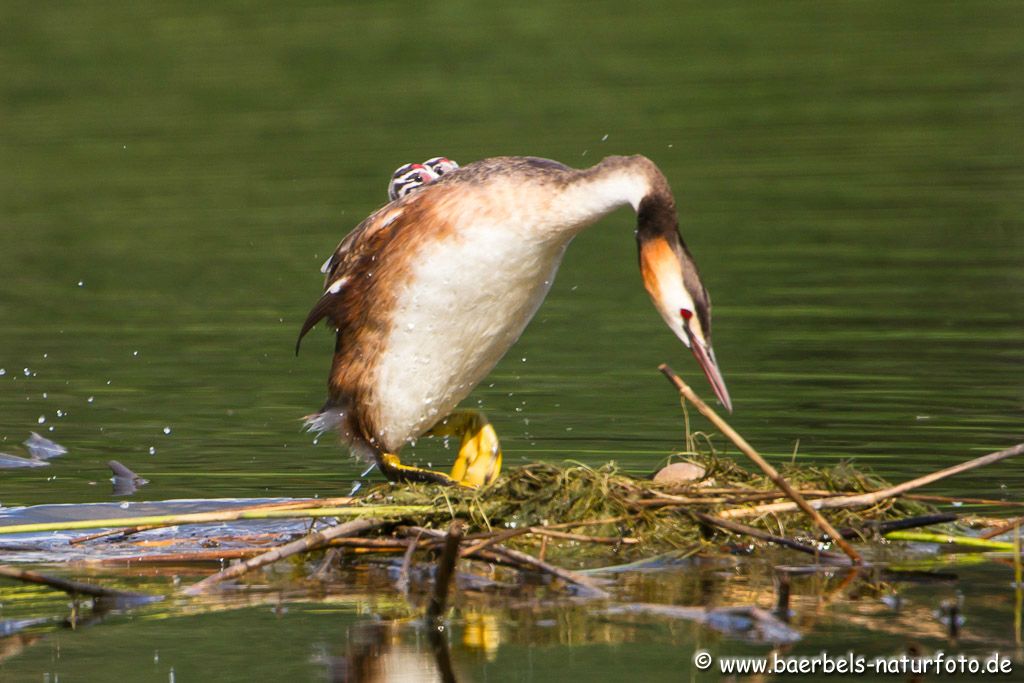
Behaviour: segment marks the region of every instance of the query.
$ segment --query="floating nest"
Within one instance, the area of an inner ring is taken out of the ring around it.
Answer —
[[[546,557],[580,567],[608,561],[610,555],[626,562],[674,551],[713,551],[723,537],[714,535],[700,516],[727,513],[752,527],[771,534],[817,544],[822,534],[802,511],[760,512],[762,506],[788,500],[767,477],[749,472],[730,459],[713,453],[671,457],[669,462],[690,462],[702,476],[687,482],[662,482],[625,473],[614,461],[594,468],[580,463],[533,463],[506,471],[496,483],[483,490],[440,489],[429,485],[382,485],[369,490],[362,500],[367,505],[428,506],[429,511],[404,520],[409,524],[443,531],[454,517],[465,521],[467,534],[522,531],[502,542],[535,555],[543,544]],[[888,481],[845,462],[829,467],[787,465],[779,472],[809,500],[832,495],[865,493],[889,487]],[[880,523],[930,513],[933,507],[897,497],[868,508],[835,509],[822,512],[835,527],[869,538]],[[745,547],[761,545],[756,539],[743,538]],[[544,529],[539,533],[524,533],[530,529]]]

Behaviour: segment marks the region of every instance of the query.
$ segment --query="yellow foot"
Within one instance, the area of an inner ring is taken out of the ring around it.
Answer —
[[[461,443],[458,456],[452,468],[450,477],[453,481],[469,487],[477,487],[491,483],[496,480],[500,472],[502,461],[502,453],[496,433],[493,427],[482,413],[472,410],[461,410],[453,413],[432,428],[427,434],[439,436],[461,436]]]

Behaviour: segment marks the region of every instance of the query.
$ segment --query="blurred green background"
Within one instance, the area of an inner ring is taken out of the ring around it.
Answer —
[[[442,154],[464,163],[497,154],[531,154],[586,167],[608,154],[646,153],[664,169],[679,199],[681,224],[715,302],[715,348],[735,403],[734,426],[769,457],[815,463],[851,457],[897,480],[1024,440],[1024,5],[1019,2],[735,2],[445,3],[1,2],[0,34],[0,451],[24,455],[20,442],[36,429],[71,450],[47,468],[0,471],[2,505],[110,500],[106,460],[116,458],[152,481],[135,498],[344,495],[360,469],[330,438],[315,446],[299,419],[321,405],[332,340],[323,329],[310,336],[298,360],[291,353],[298,327],[320,290],[319,265],[346,232],[383,202],[388,175],[400,164]],[[515,348],[467,402],[485,408],[499,429],[509,465],[536,459],[617,460],[633,472],[647,472],[684,441],[678,398],[654,368],[669,361],[706,397],[710,393],[689,354],[664,327],[639,283],[628,210],[598,224],[572,246],[550,297]],[[321,681],[347,649],[356,617],[393,608],[375,598],[288,605],[255,593],[247,610],[199,616],[168,601],[93,629],[2,641],[0,677],[5,680],[251,680],[255,674]],[[539,613],[528,607],[493,614],[503,643],[496,662],[455,641],[454,664],[480,680],[536,681],[634,676],[648,681],[698,679],[687,667],[696,646],[722,653],[765,651],[699,628],[657,621],[625,626],[568,608]],[[979,654],[1011,647],[1007,572],[975,570],[954,584],[922,584],[912,606],[892,614],[871,598],[822,609],[817,577],[793,588],[814,606],[798,654],[842,644],[862,652],[890,654],[906,633],[934,648],[947,648],[934,601],[967,597],[961,649]],[[636,596],[687,604],[770,602],[767,574],[711,570],[652,580]],[[1020,466],[1005,462],[928,490],[1021,500]],[[63,614],[67,599],[8,585],[0,619]],[[448,455],[422,441],[412,457],[439,465]],[[147,579],[170,591],[170,577]]]
[[[477,3],[45,3],[4,1],[0,40],[0,362],[0,450],[16,454],[32,429],[72,450],[49,468],[0,472],[0,503],[108,500],[106,460],[116,458],[153,481],[137,498],[344,494],[360,468],[330,437],[315,446],[299,419],[322,404],[331,335],[318,329],[296,360],[291,353],[298,326],[322,286],[318,266],[346,232],[383,201],[389,173],[403,162],[445,154],[463,163],[500,154],[534,154],[585,167],[612,153],[646,153],[663,168],[678,196],[682,227],[714,299],[715,347],[735,404],[734,426],[768,455],[812,459],[856,458],[897,479],[1019,441],[1024,433],[1024,30],[1024,7],[1015,2],[539,3],[494,6]],[[695,364],[650,306],[636,273],[631,214],[623,210],[594,227],[571,247],[555,288],[521,341],[466,403],[483,406],[498,427],[510,463],[540,459],[617,460],[635,472],[647,472],[683,441],[678,399],[654,367],[667,360],[705,395],[711,394]],[[999,483],[1021,484],[1020,469],[1005,465],[949,486],[1000,496]],[[422,443],[412,458],[439,464],[451,456]]]

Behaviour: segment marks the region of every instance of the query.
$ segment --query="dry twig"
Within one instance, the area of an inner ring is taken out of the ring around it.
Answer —
[[[258,556],[231,566],[224,570],[208,577],[186,589],[184,593],[188,595],[196,595],[206,591],[222,581],[239,577],[248,572],[296,554],[317,549],[326,545],[333,538],[366,532],[384,525],[387,522],[377,519],[360,519],[340,524],[320,532],[314,532],[301,539],[278,547]]]
[[[898,496],[906,492],[951,476],[987,465],[1024,453],[1024,442],[1013,447],[985,455],[882,490],[862,494],[824,498],[815,500],[810,503],[816,509],[846,508],[872,505],[886,499]],[[793,503],[775,503],[749,508],[735,508],[718,512],[720,518],[734,518],[758,516],[768,513],[788,512],[797,508]]]
[[[859,554],[817,510],[813,507],[765,460],[713,410],[680,378],[664,363],[658,368],[679,391],[683,396],[697,407],[699,411],[703,414],[749,458],[802,510],[842,549],[854,564],[861,564],[862,560]]]

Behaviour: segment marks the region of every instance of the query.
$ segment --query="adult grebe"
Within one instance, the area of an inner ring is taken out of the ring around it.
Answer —
[[[356,455],[376,464],[387,478],[475,486],[492,482],[499,474],[502,455],[494,429],[479,411],[451,411],[483,379],[519,336],[548,292],[567,245],[581,230],[620,206],[631,205],[637,212],[636,236],[643,283],[666,324],[694,354],[722,404],[731,412],[731,403],[711,346],[710,302],[693,259],[678,232],[675,202],[665,177],[653,162],[642,156],[614,157],[580,171],[554,161],[528,157],[499,157],[468,164],[377,210],[346,236],[327,263],[325,290],[304,322],[296,345],[317,322],[326,317],[338,332],[328,384],[328,399],[320,412],[306,418],[313,431],[337,429]],[[462,436],[459,453],[450,475],[402,464],[397,453],[407,442],[425,434]]]

